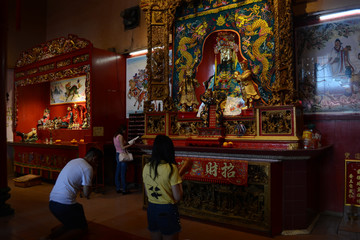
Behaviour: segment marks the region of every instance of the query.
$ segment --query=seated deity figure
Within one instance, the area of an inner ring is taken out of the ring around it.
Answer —
[[[235,40],[236,34],[229,32],[219,32],[217,39],[217,43],[215,47],[215,55],[220,55],[220,64],[215,63],[216,67],[214,89],[225,92],[227,96],[224,102],[221,103],[221,108],[224,114],[228,116],[232,116],[241,114],[241,108],[244,104],[242,97],[242,90],[240,85],[235,77],[235,72],[242,72],[241,68],[238,63],[238,55],[239,49],[238,45]]]
[[[254,83],[253,78],[253,73],[248,68],[248,63],[245,59],[245,61],[241,62],[242,72],[240,75],[238,72],[235,75],[237,80],[242,87],[243,91],[243,97],[246,106],[242,109],[246,109],[251,108],[255,105],[253,105],[254,101],[260,99],[260,95],[259,94],[257,85]]]
[[[242,59],[237,41],[237,33],[229,31],[216,32],[216,43],[214,47],[215,63],[215,70],[214,75],[209,78],[208,80],[203,82],[205,89],[205,93],[211,91],[214,98],[217,96],[222,96],[221,99],[213,99],[217,101],[217,106],[224,116],[236,116],[241,114],[241,110],[245,105],[242,94],[242,89],[240,84],[235,75],[243,72],[241,68],[239,59]],[[202,110],[205,103],[203,99],[199,109]],[[199,117],[202,111],[199,111],[197,116]],[[203,93],[204,97],[207,95]]]
[[[72,127],[72,126],[74,122],[73,112],[71,107],[69,105],[67,108],[67,115],[62,118],[61,128],[68,128]]]

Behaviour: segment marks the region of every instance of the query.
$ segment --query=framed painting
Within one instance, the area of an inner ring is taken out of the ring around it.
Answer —
[[[70,103],[85,102],[86,100],[86,86],[85,88],[86,81],[86,77],[84,74],[83,76],[79,76],[77,77],[50,82],[50,104],[52,105]]]
[[[126,104],[126,116],[128,119],[129,114],[138,113],[143,113],[143,107],[144,103],[147,99],[147,93],[148,77],[145,70],[146,66],[146,62],[147,60],[146,55],[136,56],[137,57],[128,58],[126,64],[126,93],[127,97]]]
[[[341,20],[324,22],[295,29],[296,35],[296,61],[298,86],[299,92],[304,108],[304,113],[356,113],[360,112],[360,18],[356,17]]]
[[[144,113],[144,102],[148,100],[148,87],[149,83],[148,74],[146,73],[147,55],[141,55],[133,57],[127,59],[126,64],[126,118],[129,118],[129,114],[140,113]],[[163,104],[161,100],[154,102],[155,107],[162,109]],[[172,49],[169,49],[170,69],[172,65]],[[171,74],[169,77],[169,89],[171,89],[171,80]]]

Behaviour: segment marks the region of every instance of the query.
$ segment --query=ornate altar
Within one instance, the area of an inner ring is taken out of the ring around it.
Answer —
[[[322,148],[313,153],[302,149],[301,143],[302,123],[302,108],[295,93],[291,0],[277,1],[252,0],[246,1],[219,1],[205,0],[201,1],[183,0],[167,1],[141,0],[141,7],[145,14],[148,25],[148,47],[146,71],[149,77],[149,96],[144,106],[145,118],[145,134],[142,138],[145,145],[141,147],[149,153],[156,134],[165,134],[171,137],[177,150],[176,154],[180,169],[182,161],[188,161],[191,173],[201,166],[209,172],[213,166],[225,169],[236,161],[247,161],[246,170],[238,165],[232,165],[236,170],[247,173],[247,186],[240,185],[235,182],[225,182],[203,176],[199,178],[188,178],[185,174],[184,189],[184,201],[179,205],[182,215],[275,235],[287,230],[306,229],[314,218],[314,212],[309,211],[314,205],[313,194],[307,184],[307,179],[313,177],[313,173],[308,169],[315,155],[320,156]],[[301,189],[301,196],[296,201],[292,197],[294,188]],[[172,69],[169,68],[169,49],[172,45]],[[154,107],[160,100],[163,104],[163,110]],[[292,176],[301,179],[299,185],[294,184]],[[298,209],[295,214],[294,207]]]
[[[36,174],[48,179],[55,179],[62,168],[69,160],[79,156],[83,156],[89,146],[97,144],[100,149],[106,140],[110,140],[120,120],[121,101],[116,101],[119,97],[115,93],[119,91],[117,81],[117,59],[114,53],[94,48],[91,42],[73,35],[67,36],[45,42],[22,53],[16,64],[14,86],[15,94],[14,115],[14,143],[9,143],[14,149],[14,164],[15,172],[21,174]],[[102,107],[112,101],[112,109]]]
[[[299,148],[302,128],[302,110],[294,94],[294,77],[291,26],[291,0],[279,5],[277,1],[234,1],[230,3],[218,1],[164,1],[160,2],[145,0],[140,3],[146,14],[148,25],[148,38],[147,71],[149,78],[149,95],[144,108],[146,115],[146,132],[142,139],[151,144],[155,135],[160,133],[172,136],[175,145],[190,146],[219,146],[230,141],[233,148],[264,148],[295,149]],[[168,78],[170,73],[168,54],[170,44],[168,35],[172,36],[173,58],[172,80]],[[163,109],[155,111],[154,105],[159,101],[163,102]],[[279,15],[284,16],[280,21]]]

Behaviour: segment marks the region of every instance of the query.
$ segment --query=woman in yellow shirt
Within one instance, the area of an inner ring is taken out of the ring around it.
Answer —
[[[148,207],[147,211],[148,219],[148,228],[151,234],[151,240],[167,240],[178,239],[181,228],[178,210],[176,203],[181,200],[183,195],[182,182],[175,160],[175,154],[173,142],[168,136],[162,135],[158,135],[155,139],[150,160],[144,167],[143,172],[143,178],[144,186],[148,199]]]

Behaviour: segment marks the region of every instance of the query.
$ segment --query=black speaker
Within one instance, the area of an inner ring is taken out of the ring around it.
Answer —
[[[139,6],[135,6],[135,7],[128,8],[122,11],[121,14],[122,19],[123,17],[123,22],[125,30],[133,29],[139,26],[140,20],[140,8]]]

